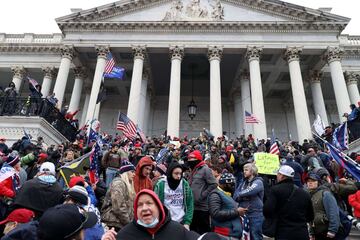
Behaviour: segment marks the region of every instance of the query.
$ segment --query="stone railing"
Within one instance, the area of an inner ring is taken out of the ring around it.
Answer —
[[[27,44],[31,43],[36,44],[61,44],[63,39],[62,34],[58,33],[50,34],[35,34],[31,33],[17,34],[10,34],[0,33],[0,44],[3,43],[7,44],[11,43],[20,44]]]
[[[77,129],[66,119],[64,115],[60,113],[58,109],[45,98],[36,98],[4,97],[0,97],[0,116],[36,116],[41,117],[57,130],[60,133],[71,142],[75,140]]]
[[[352,36],[350,35],[341,35],[340,37],[339,35],[340,46],[348,47],[359,46],[360,46],[360,36],[355,36],[357,35]]]

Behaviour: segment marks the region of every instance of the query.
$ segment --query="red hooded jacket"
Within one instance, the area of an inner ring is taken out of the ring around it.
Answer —
[[[151,158],[147,156],[141,158],[136,168],[134,180],[134,184],[135,192],[137,193],[144,189],[147,189],[152,190],[153,188],[152,182],[150,178],[147,176],[143,176],[142,173],[142,168],[146,166],[154,166],[154,164]]]

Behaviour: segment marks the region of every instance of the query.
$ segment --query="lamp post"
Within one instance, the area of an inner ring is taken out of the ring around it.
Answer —
[[[192,92],[192,100],[191,100],[189,105],[188,106],[188,114],[191,119],[192,121],[193,119],[196,115],[197,110],[197,106],[194,101],[193,96],[193,88],[194,90],[193,83],[193,71],[196,66],[195,64],[192,64],[190,65],[191,69],[191,76]]]

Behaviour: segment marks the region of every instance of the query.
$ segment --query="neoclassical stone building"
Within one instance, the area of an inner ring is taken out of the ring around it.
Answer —
[[[12,80],[22,97],[29,94],[27,81],[24,77],[29,75],[41,84],[44,97],[54,92],[61,105],[69,105],[70,111],[81,110],[77,116],[82,124],[91,119],[98,118],[102,124],[102,130],[113,134],[119,111],[126,112],[149,136],[163,134],[166,129],[170,136],[197,136],[203,128],[208,128],[216,136],[220,136],[224,130],[231,137],[252,133],[258,138],[267,138],[273,128],[278,138],[300,140],[311,137],[311,125],[316,115],[320,115],[326,124],[342,121],[342,113],[350,111],[349,104],[360,101],[358,86],[360,67],[360,37],[340,34],[351,19],[330,13],[328,9],[312,9],[276,0],[131,0],[116,2],[86,10],[75,9],[72,14],[55,19],[63,34],[38,35],[29,33],[21,34],[0,34],[0,85],[6,87]],[[117,64],[127,69],[123,80],[105,79],[104,85],[107,91],[106,101],[96,104],[106,60],[106,55],[110,50]],[[254,114],[261,122],[257,124],[244,124],[244,110]],[[188,106],[192,99],[198,107],[195,118],[191,120],[188,115]]]

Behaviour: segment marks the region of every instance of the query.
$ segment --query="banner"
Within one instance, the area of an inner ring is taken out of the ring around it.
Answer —
[[[279,156],[274,154],[266,153],[255,153],[254,156],[255,165],[257,166],[259,174],[276,175],[280,167]]]

